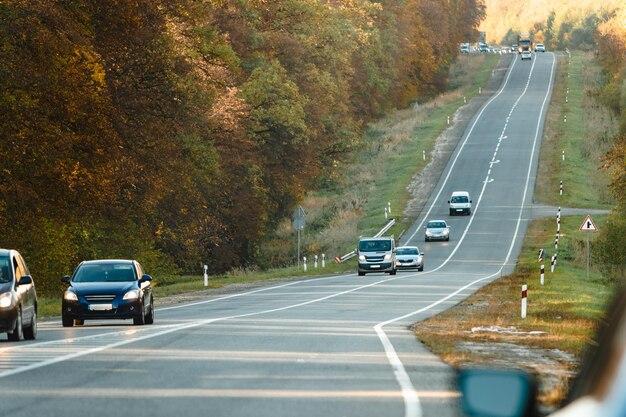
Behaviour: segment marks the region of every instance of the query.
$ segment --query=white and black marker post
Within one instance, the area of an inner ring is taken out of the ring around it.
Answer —
[[[538,252],[538,261],[540,262],[544,260],[545,251],[542,247]]]
[[[565,152],[566,151],[562,150],[562,161],[565,161]]]
[[[325,268],[325,255],[326,254],[322,253],[322,259],[321,264],[322,268]]]
[[[208,286],[208,265],[205,264],[203,267],[203,275],[204,285],[205,287]]]
[[[525,319],[527,315],[527,301],[528,289],[527,285],[522,285],[521,298],[521,319]]]
[[[555,269],[555,265],[556,261],[555,256],[552,256],[550,262],[550,267],[551,273],[553,273]]]
[[[388,218],[388,211],[387,207],[384,207],[384,212],[385,220],[389,219]]]
[[[306,256],[303,256],[303,269],[306,273],[307,269],[307,260]]]
[[[560,184],[559,191],[560,195],[563,195],[563,182],[561,179]]]
[[[427,160],[426,159],[425,149],[424,151],[423,149],[422,153],[423,161]]]
[[[545,274],[545,267],[543,263],[542,263],[540,267],[540,283],[543,287],[544,284]]]
[[[318,267],[318,255],[316,255],[318,254],[314,255],[314,268],[317,269]]]
[[[389,216],[391,216],[391,204],[389,201],[387,204],[387,208]]]

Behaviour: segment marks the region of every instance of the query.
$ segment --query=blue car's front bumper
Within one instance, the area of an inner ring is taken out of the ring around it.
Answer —
[[[141,300],[125,301],[120,301],[114,300],[111,304],[112,309],[102,310],[92,310],[89,303],[81,299],[78,301],[71,301],[63,300],[62,307],[62,311],[64,316],[78,320],[93,319],[130,319],[140,316],[143,308]]]

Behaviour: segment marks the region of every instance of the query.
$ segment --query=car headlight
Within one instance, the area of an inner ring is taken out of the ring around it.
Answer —
[[[364,261],[366,260],[364,255],[359,255],[358,258],[360,261]]]
[[[140,298],[141,294],[141,290],[130,290],[123,296],[123,300],[136,300]]]
[[[78,297],[77,296],[73,291],[67,290],[66,290],[64,294],[64,299],[68,301],[78,301]]]
[[[0,308],[7,308],[11,306],[13,301],[13,297],[11,292],[6,292],[8,293],[1,294],[0,297]]]
[[[444,229],[443,232],[444,235],[448,235],[449,234],[449,230],[448,229]]]
[[[431,236],[432,234],[432,232],[428,230],[424,233],[428,236]]]
[[[390,260],[392,255],[390,254],[385,254],[384,256],[384,260]]]

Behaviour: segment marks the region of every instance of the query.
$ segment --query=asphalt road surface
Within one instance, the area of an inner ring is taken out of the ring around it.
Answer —
[[[134,327],[126,322],[89,322],[83,327],[65,329],[55,322],[41,325],[38,341],[27,343],[0,342],[0,415],[5,416],[218,416],[359,416],[432,416],[441,417],[458,415],[458,396],[452,383],[452,370],[418,343],[407,326],[452,306],[485,284],[512,269],[527,225],[543,125],[554,75],[555,57],[549,52],[523,62],[515,57],[500,88],[473,118],[420,217],[402,243],[418,244],[426,254],[425,272],[400,272],[395,276],[372,274],[362,278],[352,274],[290,282],[157,310],[154,326]],[[424,219],[446,219],[452,227],[451,241],[424,243],[423,226]],[[453,190],[469,190],[473,201],[473,215],[449,218],[447,200]]]

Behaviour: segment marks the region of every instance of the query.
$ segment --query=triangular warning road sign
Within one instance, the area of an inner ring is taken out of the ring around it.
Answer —
[[[579,229],[582,231],[593,231],[593,232],[597,231],[597,228],[592,220],[590,215],[587,215],[580,227]]]

